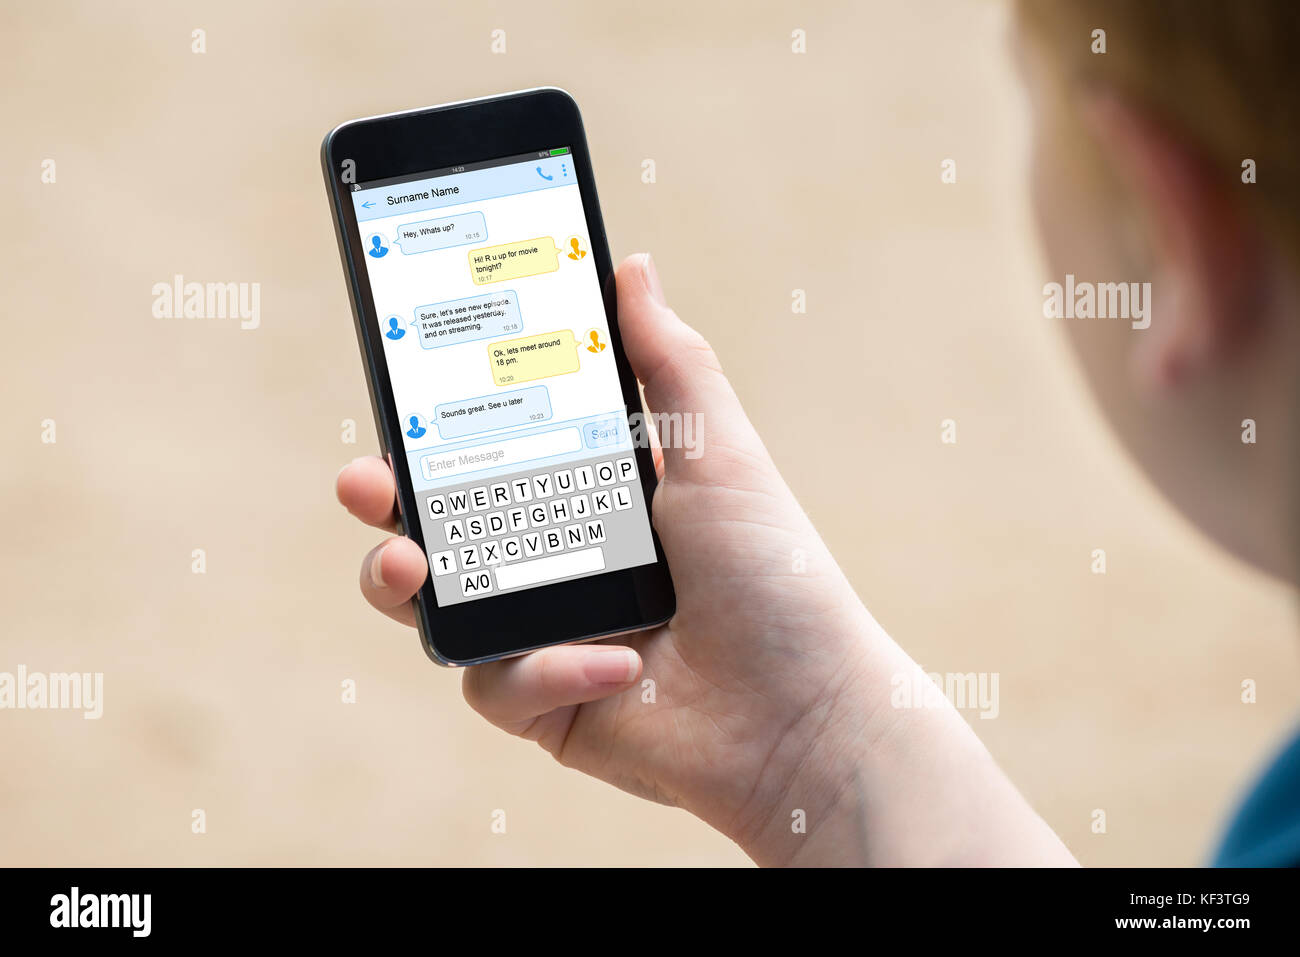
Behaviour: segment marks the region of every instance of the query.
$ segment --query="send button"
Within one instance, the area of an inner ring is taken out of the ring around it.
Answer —
[[[623,440],[626,434],[626,422],[620,418],[609,418],[585,423],[582,430],[587,448],[594,449],[615,444]]]

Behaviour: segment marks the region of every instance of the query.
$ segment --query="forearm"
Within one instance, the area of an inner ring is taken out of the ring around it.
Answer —
[[[901,681],[914,681],[920,669],[864,612],[861,626],[868,636],[859,660],[845,670],[825,700],[794,723],[767,765],[754,795],[759,807],[732,836],[759,865],[850,866],[1005,865],[1074,865],[1071,854],[1007,779],[972,730],[946,699],[931,707],[895,708],[890,699]]]

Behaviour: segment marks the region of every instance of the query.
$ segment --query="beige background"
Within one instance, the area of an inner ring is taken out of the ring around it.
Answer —
[[[681,811],[652,806],[561,768],[533,746],[493,731],[462,704],[458,675],[429,665],[412,634],[370,612],[354,586],[360,556],[379,536],[349,520],[332,498],[335,471],[376,444],[318,162],[322,134],[343,119],[543,84],[567,87],[583,106],[614,255],[653,250],[671,302],[710,337],[773,455],[876,616],[928,670],[1000,672],[1001,717],[971,722],[1014,779],[1085,864],[1199,864],[1238,792],[1288,727],[1300,684],[1290,595],[1211,551],[1119,456],[1040,304],[1044,274],[1032,241],[1021,170],[1026,119],[1005,51],[1000,4],[930,1],[850,4],[267,4],[13,4],[0,13],[5,292],[0,670],[104,671],[105,716],[97,723],[68,712],[0,712],[0,860],[8,864],[745,864],[739,849]],[[188,280],[261,283],[261,328],[242,332],[234,321],[153,319],[151,286],[179,272]],[[1238,702],[1243,678],[1259,680],[1259,704]],[[1110,573],[1090,575],[1090,551],[1106,548]],[[939,444],[941,419],[958,421],[958,445]],[[959,184],[940,185],[939,162],[957,160]],[[808,30],[808,54],[791,55],[791,29]],[[792,289],[807,289],[808,315],[791,315]],[[1108,811],[1108,834],[1089,833],[1092,809]],[[207,811],[208,833],[191,835],[191,809]],[[494,28],[507,30],[508,54],[489,53]],[[357,680],[358,704],[339,703],[344,678]],[[207,550],[207,575],[191,574],[193,548]],[[508,834],[488,830],[495,808],[508,811]],[[193,28],[207,30],[207,54],[190,52]],[[339,440],[344,419],[358,422],[358,445]],[[642,159],[657,161],[658,183],[640,182]],[[57,184],[39,182],[45,158],[57,161]],[[57,420],[57,444],[39,441],[46,418]]]

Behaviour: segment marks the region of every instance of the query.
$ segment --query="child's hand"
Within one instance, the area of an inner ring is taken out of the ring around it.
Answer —
[[[868,615],[778,473],[705,340],[667,308],[649,256],[634,256],[617,269],[619,323],[626,351],[653,413],[700,414],[702,449],[665,448],[652,513],[673,577],[679,607],[671,623],[620,642],[561,646],[466,669],[462,687],[469,704],[503,730],[538,742],[561,762],[646,798],[685,808],[733,838],[760,863],[896,862],[984,857],[985,834],[968,834],[954,821],[951,773],[969,775],[961,784],[976,791],[1000,781],[1011,802],[1019,802],[961,719],[949,709],[909,712],[889,708],[892,676],[913,674],[915,667]],[[391,538],[365,557],[359,582],[372,605],[407,625],[414,622],[410,600],[428,574],[425,556],[409,538]],[[338,496],[353,514],[372,525],[392,529],[395,491],[386,462],[360,458],[339,473]],[[867,826],[909,832],[866,835]],[[791,825],[803,815],[807,833]],[[653,701],[641,682],[653,680]]]

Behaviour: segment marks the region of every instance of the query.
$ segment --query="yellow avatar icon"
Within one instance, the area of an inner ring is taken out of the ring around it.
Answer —
[[[598,354],[606,349],[606,343],[602,342],[597,331],[593,329],[589,331],[588,336],[590,342],[586,347],[589,352]]]
[[[581,249],[578,237],[570,237],[569,242],[571,249],[567,254],[570,259],[576,261],[583,259],[587,254],[586,250]]]

